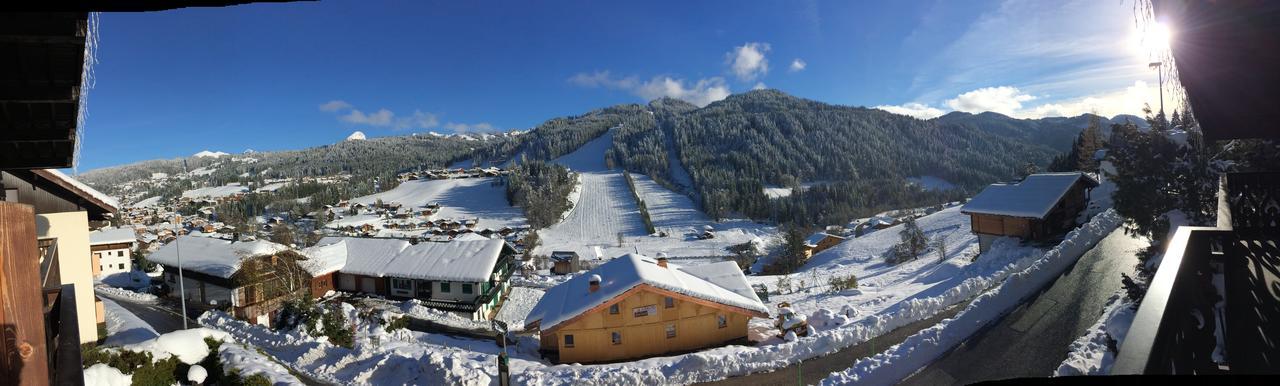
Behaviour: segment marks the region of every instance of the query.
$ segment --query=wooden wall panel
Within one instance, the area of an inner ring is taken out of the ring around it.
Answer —
[[[0,340],[0,379],[22,385],[49,385],[48,350],[46,340],[43,306],[43,295],[40,282],[39,253],[37,248],[34,209],[28,205],[0,201],[0,327],[4,336]]]

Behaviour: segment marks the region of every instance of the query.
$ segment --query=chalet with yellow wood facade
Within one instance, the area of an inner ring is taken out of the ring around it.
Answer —
[[[692,351],[746,340],[748,321],[754,317],[768,317],[768,309],[755,294],[734,261],[697,266],[682,266],[629,253],[548,290],[526,319],[526,329],[539,329],[541,339],[541,353],[557,363],[594,363],[618,361]]]

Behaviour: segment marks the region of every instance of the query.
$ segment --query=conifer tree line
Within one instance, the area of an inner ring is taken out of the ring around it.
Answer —
[[[506,197],[510,205],[521,207],[530,226],[535,229],[541,229],[559,222],[561,215],[571,208],[572,204],[567,197],[576,185],[576,177],[566,168],[560,165],[539,161],[530,161],[514,166],[504,178],[506,183]]]
[[[1151,129],[1143,130],[1132,124],[1114,124],[1108,142],[1107,160],[1113,164],[1115,171],[1105,176],[1117,186],[1112,198],[1114,210],[1125,217],[1125,231],[1131,234],[1151,238],[1152,245],[1140,253],[1136,277],[1123,276],[1123,282],[1131,299],[1140,300],[1158,264],[1160,254],[1165,250],[1174,225],[1213,225],[1216,221],[1217,192],[1220,177],[1225,173],[1268,169],[1280,164],[1280,143],[1264,140],[1233,140],[1225,142],[1205,142],[1192,112],[1175,111],[1169,119],[1158,113],[1153,114],[1148,107],[1146,121]]]

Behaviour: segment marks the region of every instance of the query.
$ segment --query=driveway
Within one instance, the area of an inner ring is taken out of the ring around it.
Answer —
[[[121,299],[113,299],[121,306],[152,326],[157,332],[161,334],[184,329],[181,312],[172,310],[163,304],[154,304],[136,303]],[[193,319],[189,319],[188,323],[188,327],[197,327],[200,325]]]
[[[1051,284],[995,323],[985,328],[929,366],[903,381],[904,385],[954,385],[1022,377],[1045,377],[1051,375],[1065,358],[1070,344],[1097,321],[1107,300],[1121,287],[1120,273],[1131,274],[1137,262],[1136,253],[1149,244],[1146,240],[1125,235],[1122,229],[1117,229],[1101,241]]]

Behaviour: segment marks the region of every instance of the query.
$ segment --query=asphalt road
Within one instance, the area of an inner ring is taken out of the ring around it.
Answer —
[[[1128,236],[1120,228],[1101,241],[1051,284],[995,323],[985,328],[929,366],[899,384],[906,385],[960,385],[983,381],[1025,377],[1045,377],[1051,375],[1065,358],[1070,344],[1097,321],[1107,300],[1121,287],[1120,273],[1132,274],[1137,261],[1135,253],[1148,244],[1145,240]]]
[[[698,385],[730,386],[751,385],[755,386],[774,385],[808,385],[815,384],[827,377],[830,373],[846,369],[858,359],[876,354],[893,345],[900,343],[908,337],[923,329],[936,324],[942,320],[953,316],[967,306],[968,301],[949,308],[930,318],[909,324],[864,342],[825,356],[810,359],[800,363],[770,372],[753,374],[700,384]]]
[[[113,299],[121,306],[152,326],[158,333],[162,334],[183,329],[183,323],[180,311],[173,311],[162,304],[151,304],[137,303],[122,299]],[[193,319],[188,321],[188,327],[197,327],[198,323]]]

